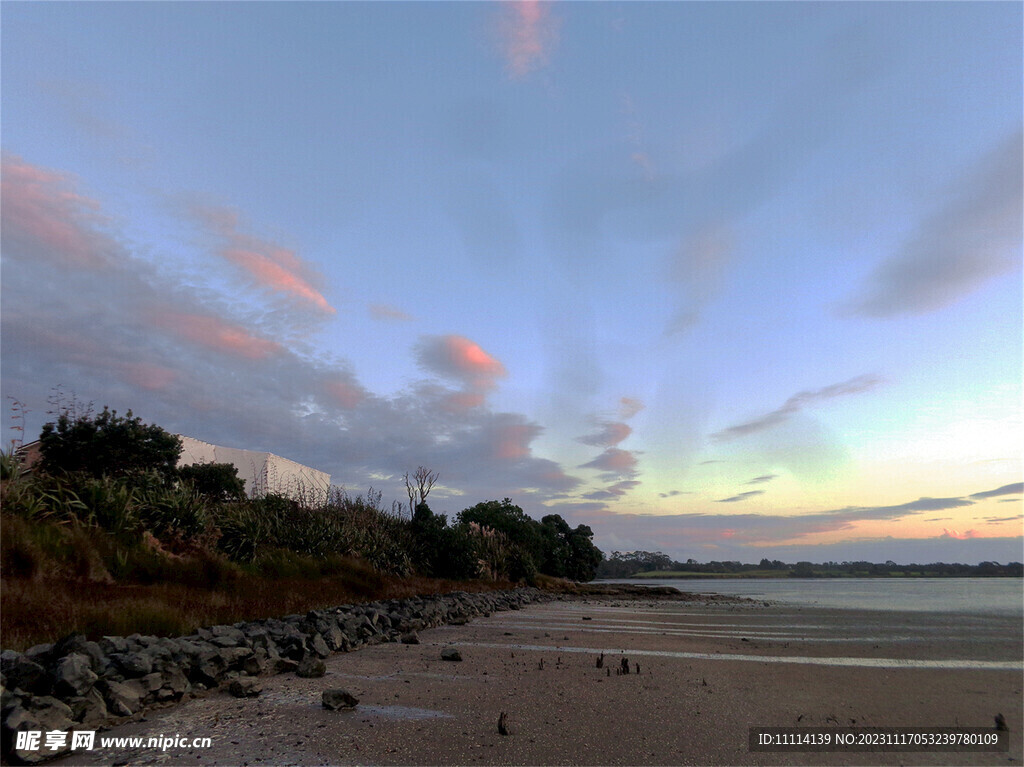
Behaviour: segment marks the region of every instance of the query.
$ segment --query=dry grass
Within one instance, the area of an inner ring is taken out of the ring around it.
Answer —
[[[405,598],[418,595],[509,588],[514,584],[502,582],[450,581],[422,578],[399,578],[382,576],[356,564],[348,575],[311,580],[302,578],[268,579],[244,573],[231,583],[210,589],[179,584],[113,585],[80,580],[5,578],[0,591],[0,612],[3,616],[0,640],[4,649],[22,650],[39,643],[52,642],[70,633],[83,633],[92,640],[107,635],[150,634],[160,636],[175,636],[193,633],[198,627],[280,616],[349,603]]]

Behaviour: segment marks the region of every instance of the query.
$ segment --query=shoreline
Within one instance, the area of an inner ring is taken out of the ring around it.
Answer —
[[[308,680],[287,674],[263,678],[261,696],[242,700],[215,691],[107,732],[104,736],[209,736],[212,748],[168,750],[167,763],[242,765],[403,764],[1001,764],[1021,759],[1021,627],[1005,620],[970,626],[929,614],[906,616],[693,598],[643,598],[621,593],[608,595],[571,596],[421,632],[419,644],[386,643],[326,658],[327,676]],[[820,727],[993,727],[995,714],[1002,714],[1011,727],[1009,753],[898,752],[894,753],[750,752],[747,740],[751,726]],[[153,763],[154,751],[140,748],[62,757],[55,765]],[[329,687],[346,687],[361,701],[351,711],[327,711],[320,706],[320,692]],[[459,649],[464,661],[455,664],[439,658],[445,648]],[[615,674],[623,658],[641,673]],[[498,733],[497,720],[504,711],[509,736]],[[995,664],[991,667],[957,668],[961,661]],[[604,668],[596,668],[600,652],[605,652]]]

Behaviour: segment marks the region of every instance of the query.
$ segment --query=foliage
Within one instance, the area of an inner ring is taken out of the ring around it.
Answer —
[[[56,421],[45,424],[40,436],[41,466],[46,473],[84,473],[97,478],[104,475],[124,477],[152,471],[169,480],[175,474],[175,467],[182,448],[180,438],[155,425],[146,425],[129,410],[124,417],[105,407],[101,414],[95,416],[89,411],[78,413],[65,409],[58,414]]]
[[[238,468],[231,463],[200,463],[182,466],[178,470],[178,475],[180,479],[192,485],[196,492],[212,502],[221,502],[243,498],[245,491],[245,485],[244,480],[238,477]]]

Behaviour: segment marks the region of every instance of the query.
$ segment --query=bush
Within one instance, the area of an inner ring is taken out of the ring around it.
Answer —
[[[196,492],[213,502],[222,502],[230,500],[239,500],[245,496],[245,483],[238,475],[237,467],[229,463],[207,463],[205,464],[194,464],[183,466],[178,469],[178,475],[183,481],[192,485]]]

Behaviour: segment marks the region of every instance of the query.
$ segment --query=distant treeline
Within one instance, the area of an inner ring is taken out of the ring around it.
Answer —
[[[1005,564],[983,561],[977,565],[937,563],[900,565],[892,561],[877,563],[865,561],[852,561],[815,563],[804,561],[791,564],[764,558],[757,564],[746,564],[735,561],[714,561],[702,563],[690,558],[684,562],[676,561],[661,552],[634,551],[626,553],[615,551],[597,567],[597,578],[619,578],[639,575],[673,577],[713,576],[779,577],[1024,577],[1024,565],[1018,561]]]

